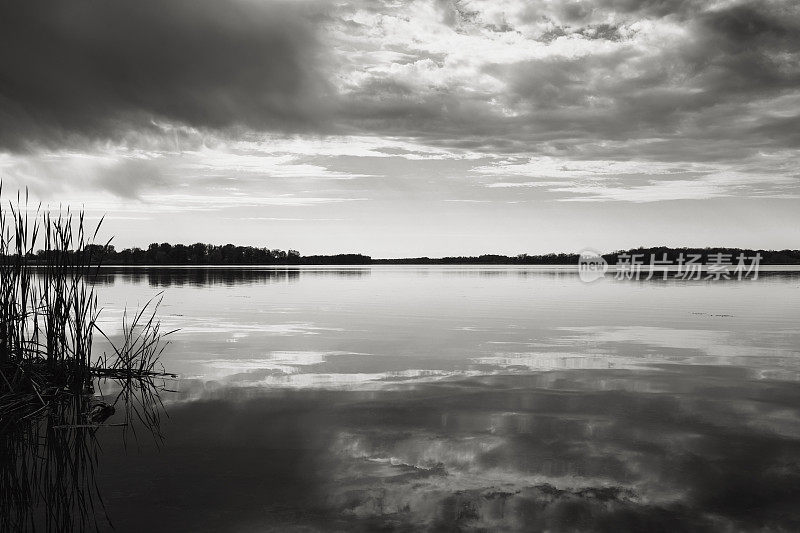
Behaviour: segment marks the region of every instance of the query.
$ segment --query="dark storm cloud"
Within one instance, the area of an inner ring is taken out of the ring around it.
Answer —
[[[417,35],[409,17],[424,16],[394,2],[347,3],[339,6],[235,0],[188,0],[90,3],[82,0],[68,4],[35,0],[2,5],[0,28],[0,148],[20,150],[32,142],[61,146],[87,139],[112,140],[142,149],[164,149],[151,138],[175,140],[176,149],[185,149],[179,125],[225,132],[240,138],[249,132],[304,132],[406,136],[437,146],[493,152],[559,153],[567,150],[578,156],[596,157],[600,141],[652,140],[642,157],[685,159],[740,157],[743,152],[796,146],[795,118],[774,114],[775,99],[800,90],[800,10],[787,2],[753,2],[712,9],[704,1],[663,1],[527,2],[516,16],[494,17],[465,2],[438,0],[432,15],[446,30]],[[495,30],[521,36],[526,23],[540,28],[521,40],[519,50],[496,51]],[[572,44],[592,41],[590,51],[573,52]],[[469,58],[459,53],[463,42],[476,52]],[[618,154],[638,147],[617,146]]]
[[[739,5],[729,9],[706,13],[699,18],[696,30],[698,35],[697,48],[686,50],[687,62],[700,77],[700,81],[709,90],[727,94],[745,91],[756,93],[767,93],[800,86],[800,74],[795,61],[800,50],[800,9],[765,11],[746,5]]]
[[[142,0],[134,2],[109,2],[34,0],[22,2],[4,2],[0,8],[0,147],[19,149],[29,141],[61,144],[79,138],[115,138],[131,130],[156,130],[152,121],[166,121],[195,127],[224,128],[231,126],[293,130],[307,128],[321,109],[327,81],[318,72],[319,48],[310,22],[310,6],[234,0]]]

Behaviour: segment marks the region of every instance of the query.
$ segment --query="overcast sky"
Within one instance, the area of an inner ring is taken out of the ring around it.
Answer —
[[[84,205],[91,218],[107,214],[104,232],[119,248],[156,242],[226,242],[301,250],[304,254],[358,251],[379,256],[575,251],[588,247],[604,251],[639,245],[721,245],[775,248],[800,248],[800,5],[796,1],[614,0],[355,1],[185,0],[87,1],[27,0],[0,5],[0,170],[5,192],[25,186],[44,203]]]

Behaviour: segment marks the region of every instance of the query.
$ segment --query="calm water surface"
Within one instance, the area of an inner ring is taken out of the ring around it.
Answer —
[[[583,284],[575,272],[561,269],[505,267],[383,267],[264,269],[105,269],[98,289],[107,329],[113,331],[125,306],[135,307],[163,290],[161,317],[165,328],[179,328],[163,359],[168,370],[182,374],[177,393],[167,395],[166,441],[158,448],[145,438],[123,452],[113,431],[105,432],[99,481],[111,519],[117,531],[370,531],[381,530],[612,531],[797,530],[800,524],[800,273],[768,273],[748,281],[620,281],[611,276]]]

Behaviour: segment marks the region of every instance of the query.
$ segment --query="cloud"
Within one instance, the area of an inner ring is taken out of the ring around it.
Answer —
[[[255,197],[255,196],[239,194],[220,196],[189,194],[161,194],[143,195],[142,199],[147,205],[137,209],[167,212],[224,210],[232,208],[259,207],[269,206],[276,207],[299,207],[335,203],[362,201],[366,198],[322,197],[301,197],[285,195]]]
[[[573,160],[548,157],[532,158],[527,161],[504,160],[498,163],[473,167],[471,172],[483,178],[485,187],[492,189],[514,189],[541,188],[558,195],[561,201],[595,202],[600,201],[622,201],[638,203],[674,200],[696,200],[740,196],[770,198],[797,198],[799,193],[796,167],[786,162],[797,158],[786,154],[771,156],[761,154],[736,164],[685,162],[665,162],[637,160]]]
[[[169,121],[196,127],[223,128],[238,126],[260,129],[303,130],[313,125],[324,112],[327,81],[320,71],[320,50],[311,21],[314,7],[311,3],[253,2],[242,0],[145,0],[134,2],[93,2],[81,0],[67,4],[50,0],[2,3],[0,17],[0,147],[20,149],[31,143],[66,144],[81,138],[119,139],[129,130],[158,132],[154,121]]]
[[[727,2],[598,0],[594,2],[444,1],[435,2],[357,2],[339,5],[221,0],[89,4],[86,0],[65,5],[48,0],[6,4],[0,18],[0,146],[20,150],[33,141],[62,145],[84,138],[140,143],[148,133],[166,140],[177,134],[171,126],[195,128],[236,139],[271,132],[331,133],[416,139],[425,145],[455,150],[513,153],[603,152],[607,141],[631,143],[653,138],[669,144],[669,150],[698,161],[714,141],[725,141],[726,158],[746,150],[797,144],[792,132],[798,116],[777,116],[763,111],[800,87],[800,9],[787,2]]]
[[[285,205],[341,199],[409,198],[407,188],[430,176],[425,194],[471,199],[472,177],[503,201],[526,199],[651,201],[795,194],[800,92],[800,8],[788,1],[522,0],[357,1],[344,3],[227,0],[108,2],[33,0],[0,6],[0,167],[9,183],[27,185],[44,196],[83,198],[87,189],[181,209],[205,207],[230,192],[259,199],[254,205]],[[465,159],[481,160],[470,172]],[[740,176],[734,181],[718,178],[723,173]]]
[[[167,183],[157,163],[149,159],[125,159],[97,173],[92,183],[101,190],[106,190],[119,197],[130,199],[138,198],[139,193],[145,190],[149,191],[165,187]]]
[[[778,147],[791,141],[776,134],[791,130],[797,117],[776,117],[763,111],[800,88],[800,10],[784,2],[757,3],[638,2],[606,1],[575,3],[565,2],[540,3],[500,2],[497,6],[484,2],[438,2],[439,10],[426,10],[415,1],[396,13],[388,3],[380,14],[363,18],[363,25],[344,30],[349,41],[363,48],[376,47],[378,41],[414,60],[377,60],[366,69],[345,70],[339,119],[350,126],[386,135],[410,135],[437,146],[508,153],[608,152],[604,141],[636,142],[659,139],[663,143],[636,146],[640,155],[701,160],[714,150],[727,159],[767,146]],[[498,33],[496,26],[506,24],[511,30]]]

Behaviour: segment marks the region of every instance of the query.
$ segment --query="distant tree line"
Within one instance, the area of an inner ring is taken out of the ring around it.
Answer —
[[[602,255],[609,264],[616,264],[623,254],[632,255],[637,254],[643,256],[640,260],[649,261],[651,256],[658,260],[662,260],[666,256],[666,260],[677,264],[679,258],[682,253],[685,260],[689,255],[700,255],[698,263],[705,264],[709,262],[709,256],[717,254],[730,254],[733,263],[739,254],[743,254],[748,260],[757,254],[761,254],[761,264],[772,264],[777,265],[800,264],[800,250],[755,250],[735,248],[683,248],[653,247],[616,251]],[[554,253],[537,255],[521,254],[514,256],[488,254],[477,256],[457,256],[437,258],[424,257],[393,259],[373,259],[371,264],[502,264],[535,265],[577,265],[579,260],[580,254]]]
[[[372,264],[377,262],[368,256],[360,254],[338,254],[334,255],[322,255],[300,256],[300,264],[315,265],[359,265]]]
[[[265,247],[237,246],[232,244],[218,245],[198,243],[190,245],[162,243],[152,243],[146,250],[135,247],[118,251],[111,245],[106,246],[90,245],[89,251],[104,264],[113,265],[286,265],[315,264],[319,265],[332,264],[370,264],[372,260],[369,256],[359,254],[315,255],[303,257],[295,250],[270,249]]]
[[[800,250],[757,250],[734,248],[686,248],[653,247],[649,248],[640,248],[616,252],[602,255],[609,264],[617,264],[620,255],[625,254],[631,255],[636,254],[642,254],[647,262],[652,255],[656,260],[662,259],[666,253],[666,260],[676,264],[681,254],[686,258],[690,255],[700,255],[698,262],[704,264],[711,262],[708,257],[720,254],[729,255],[734,264],[741,253],[748,261],[759,253],[761,257],[760,264],[785,265],[793,265],[800,264]]]
[[[296,250],[282,250],[229,244],[219,245],[198,243],[189,245],[162,243],[152,243],[145,249],[135,247],[117,251],[113,246],[87,245],[82,253],[90,255],[91,260],[110,265],[329,265],[416,264],[445,265],[449,264],[508,265],[561,265],[578,264],[580,254],[553,253],[536,255],[522,254],[511,256],[492,254],[476,256],[454,256],[437,258],[421,257],[409,258],[377,259],[361,254],[314,255],[303,256]],[[800,250],[757,250],[734,248],[685,248],[652,247],[624,250],[603,254],[604,259],[610,264],[616,264],[622,254],[641,254],[647,263],[652,255],[658,260],[663,259],[665,254],[668,261],[677,263],[679,256],[700,255],[699,263],[707,263],[710,256],[717,254],[729,254],[734,262],[739,254],[743,254],[748,258],[761,254],[761,264],[800,264]],[[41,251],[34,255],[44,261],[46,252]]]
[[[478,256],[452,256],[437,258],[424,257],[387,259],[372,259],[373,264],[451,264],[517,264],[544,265],[567,264],[578,264],[579,254],[550,253],[542,255],[535,255],[521,254],[514,256],[491,254],[486,254]]]
[[[90,251],[105,264],[146,265],[247,265],[300,264],[300,254],[295,250],[286,251],[274,249],[246,246],[238,246],[231,244],[219,245],[196,243],[191,245],[162,243],[151,243],[146,250],[136,247],[116,251],[113,245],[104,246],[92,245]]]

